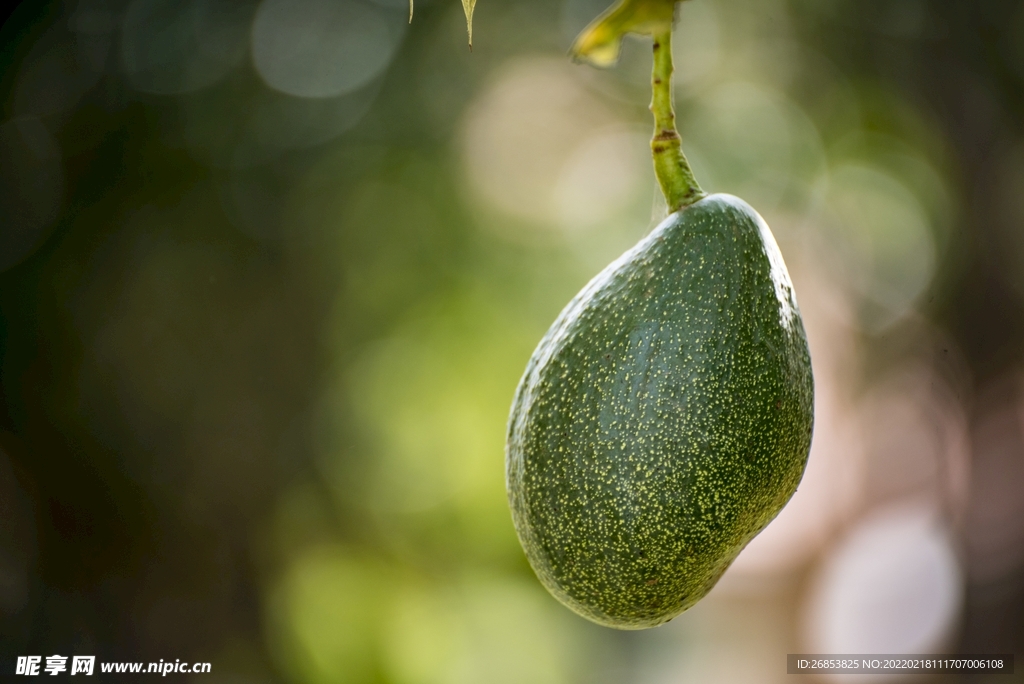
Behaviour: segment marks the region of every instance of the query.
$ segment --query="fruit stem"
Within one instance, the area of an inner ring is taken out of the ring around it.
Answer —
[[[706,195],[697,182],[682,150],[681,138],[676,128],[672,89],[673,65],[671,43],[671,24],[666,30],[656,31],[653,36],[652,100],[650,108],[655,120],[654,137],[650,140],[656,176],[671,213],[690,205]]]

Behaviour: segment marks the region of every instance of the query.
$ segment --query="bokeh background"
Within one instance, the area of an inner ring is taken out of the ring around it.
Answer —
[[[797,496],[701,604],[663,628],[635,634],[595,628],[554,602],[534,578],[515,539],[502,484],[504,425],[515,384],[536,342],[575,291],[665,215],[649,162],[649,40],[627,40],[621,65],[607,72],[568,63],[566,48],[605,0],[480,0],[470,53],[458,2],[419,0],[410,26],[404,0],[25,0],[0,28],[0,651],[4,675],[22,654],[95,654],[100,660],[209,660],[208,684],[650,684],[784,681],[786,653],[1024,653],[1024,2],[901,0],[693,0],[680,6],[675,42],[677,108],[686,151],[705,190],[738,193],[767,217],[788,261],[810,338],[817,388],[815,437],[809,468]],[[1023,681],[1021,662],[1015,676],[920,678],[916,681]]]

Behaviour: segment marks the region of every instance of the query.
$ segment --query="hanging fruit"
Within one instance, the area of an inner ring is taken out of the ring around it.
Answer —
[[[531,356],[514,398],[508,428],[506,454],[507,490],[516,530],[531,565],[546,588],[572,610],[602,625],[625,629],[651,628],[674,618],[708,593],[746,544],[776,516],[795,491],[807,462],[813,424],[813,379],[805,333],[788,272],[769,227],[755,210],[737,196],[703,193],[689,168],[676,130],[671,91],[673,0],[623,0],[586,28],[573,46],[573,57],[605,67],[616,61],[622,36],[629,31],[653,36],[652,111],[656,124],[651,145],[656,174],[671,214],[644,239],[597,275],[564,309]]]

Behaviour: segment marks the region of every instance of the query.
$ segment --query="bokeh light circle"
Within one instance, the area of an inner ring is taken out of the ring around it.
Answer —
[[[320,98],[332,97],[353,91],[382,73],[393,56],[405,26],[396,13],[350,0],[264,0],[258,9],[252,28],[252,51],[255,68],[267,85],[282,92],[299,97]]]
[[[759,84],[733,80],[715,87],[697,101],[694,111],[681,119],[684,147],[693,150],[693,164],[705,189],[710,192],[728,192],[744,198],[763,213],[786,202],[792,204],[806,193],[807,184],[819,174],[824,164],[824,156],[818,131],[804,111],[781,92]]]
[[[949,534],[932,507],[921,503],[894,506],[875,513],[862,521],[828,556],[820,570],[806,606],[804,626],[806,643],[813,651],[823,653],[929,653],[940,647],[949,635],[960,610],[962,599],[962,574]]]
[[[832,169],[829,175],[827,201],[830,214],[830,235],[847,266],[846,275],[852,288],[862,296],[864,324],[878,332],[906,314],[931,282],[937,260],[937,250],[929,218],[920,201],[900,180],[880,168],[861,163],[844,163]]]
[[[224,0],[134,0],[126,11],[122,26],[121,62],[129,81],[138,91],[164,95],[187,93],[211,85],[225,76],[242,61],[246,53],[248,29],[253,10],[253,3]]]
[[[645,178],[647,142],[643,135],[623,126],[616,126],[597,132],[577,145],[563,165],[554,188],[555,215],[561,227],[569,231],[583,230],[602,225],[611,217],[621,215],[639,193],[643,192],[642,182]]]
[[[465,122],[463,142],[465,169],[469,186],[487,206],[516,221],[504,227],[500,221],[489,221],[515,239],[543,239],[555,229],[564,233],[588,233],[629,223],[629,210],[639,197],[646,199],[649,150],[646,131],[638,136],[598,94],[588,88],[580,70],[553,59],[523,58],[509,62],[497,71],[491,83],[469,108]]]

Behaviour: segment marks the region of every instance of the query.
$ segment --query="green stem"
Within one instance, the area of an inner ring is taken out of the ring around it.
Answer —
[[[672,82],[673,67],[671,45],[671,25],[667,30],[655,32],[653,38],[652,100],[650,107],[655,119],[655,128],[651,146],[655,172],[670,211],[675,212],[699,200],[706,195],[700,188],[682,151],[680,134],[676,130],[672,91]]]

